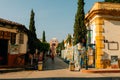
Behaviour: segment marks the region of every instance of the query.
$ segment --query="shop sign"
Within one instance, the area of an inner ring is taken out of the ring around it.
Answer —
[[[6,31],[0,31],[0,39],[10,39],[10,32]]]

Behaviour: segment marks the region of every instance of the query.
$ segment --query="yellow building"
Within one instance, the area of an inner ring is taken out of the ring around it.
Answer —
[[[95,44],[95,68],[99,68],[97,69],[104,68],[120,68],[120,39],[119,35],[120,37],[120,30],[119,32],[120,28],[120,3],[113,3],[101,2],[97,2],[97,4],[96,2],[87,14],[86,13],[85,19],[85,23],[89,32],[90,40],[89,38],[90,44]]]
[[[26,53],[27,49],[27,40],[28,42],[27,30],[24,25],[14,22],[0,18],[0,67],[3,66],[15,66],[24,65],[24,59],[22,60],[20,60],[20,57],[18,61],[17,57],[19,56]]]
[[[72,40],[71,38],[71,43],[69,43],[68,38],[69,37],[68,35],[64,41],[64,45],[65,49],[70,48],[73,46]]]
[[[65,46],[64,54],[64,58],[69,61],[72,61],[73,59],[73,48],[72,37],[71,40],[71,44],[68,39],[69,39],[70,35],[67,35],[66,39],[64,41],[64,48]]]

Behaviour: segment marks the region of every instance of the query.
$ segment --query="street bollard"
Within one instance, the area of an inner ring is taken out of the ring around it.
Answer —
[[[74,62],[70,62],[69,65],[69,67],[70,71],[74,71],[75,69]]]
[[[41,71],[43,70],[43,63],[44,62],[40,61],[38,63],[38,70]]]

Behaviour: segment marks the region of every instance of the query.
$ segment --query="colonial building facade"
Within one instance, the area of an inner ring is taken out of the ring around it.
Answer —
[[[85,23],[87,27],[89,34],[88,32],[89,44],[95,44],[95,67],[99,69],[100,68],[120,68],[120,36],[119,38],[120,32],[120,4],[118,3],[108,3],[102,2],[98,2],[94,4],[90,11],[86,14],[85,19]]]
[[[24,25],[14,22],[0,18],[0,66],[15,66],[24,65],[24,57],[22,61],[21,59],[23,58],[18,58],[18,56],[19,56],[26,53],[27,49],[27,40],[28,42],[27,30]]]

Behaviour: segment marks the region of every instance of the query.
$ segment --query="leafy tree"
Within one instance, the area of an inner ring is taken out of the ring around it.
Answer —
[[[43,31],[42,42],[46,42],[45,31]]]
[[[61,48],[62,50],[65,49],[64,44],[64,39],[61,43]]]
[[[64,44],[64,40],[58,44],[57,49],[57,53],[61,53],[62,52],[60,51],[65,49]]]
[[[39,52],[37,53],[43,52],[42,59],[43,60],[44,60],[45,54],[50,48],[50,44],[45,42],[40,42],[40,41],[36,43],[37,48]]]
[[[37,48],[40,52],[44,52],[44,53],[49,50],[50,46],[50,44],[45,42],[41,42],[43,43],[39,43],[37,44]]]
[[[120,3],[120,0],[105,0],[105,2],[111,2],[116,3]]]
[[[62,49],[61,50],[60,43],[58,43],[58,45],[56,49],[56,52],[59,53],[60,53]]]
[[[64,44],[64,40],[58,44],[57,48],[59,48],[61,50],[65,49]]]
[[[83,43],[83,41],[85,41],[86,40],[86,33],[88,32],[87,31],[84,23],[84,17],[85,17],[85,14],[84,14],[84,0],[78,0],[78,9],[77,9],[77,12],[75,16],[75,23],[74,23],[74,45],[75,45],[80,42],[80,43]],[[85,42],[84,42],[85,45]],[[85,39],[83,40],[83,39]]]

